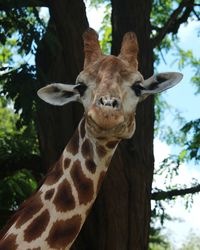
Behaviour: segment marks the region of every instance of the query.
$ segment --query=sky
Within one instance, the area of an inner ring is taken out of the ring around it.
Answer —
[[[162,94],[167,101],[174,109],[178,109],[182,116],[188,121],[195,119],[200,117],[200,100],[199,95],[194,95],[195,91],[195,87],[192,86],[191,81],[193,70],[190,66],[186,67],[182,70],[179,69],[174,56],[175,50],[172,50],[169,54],[162,53],[165,60],[161,60],[160,64],[155,70],[159,72],[176,71],[183,73],[184,77],[180,84]],[[199,219],[200,199],[200,194],[196,194],[193,199],[193,206],[188,210],[185,209],[185,204],[184,199],[178,198],[176,202],[170,205],[165,204],[166,212],[168,213],[173,217],[181,219],[178,221],[166,222],[164,231],[174,246],[174,250],[181,246],[182,242],[186,239],[187,235],[192,231],[200,235],[200,223]],[[181,48],[186,50],[191,49],[196,56],[200,59],[200,44],[198,36],[197,38],[197,33],[200,29],[200,24],[193,21],[189,21],[188,25],[181,25],[179,32],[179,45]],[[180,167],[180,175],[172,179],[170,183],[188,184],[189,187],[193,178],[197,179],[200,183],[200,171],[199,167],[192,164],[187,165],[183,164]],[[174,148],[159,140],[159,138],[155,138],[154,143],[155,164],[155,168],[158,168],[160,162],[172,153],[173,153]],[[103,7],[97,10],[93,8],[87,7],[86,11],[90,26],[91,27],[98,31],[101,26],[101,22],[103,17]],[[165,188],[165,180],[163,176],[157,176],[154,180],[153,186],[159,188]],[[165,116],[165,122],[173,125],[173,119]],[[176,122],[176,128],[180,129],[177,124]]]

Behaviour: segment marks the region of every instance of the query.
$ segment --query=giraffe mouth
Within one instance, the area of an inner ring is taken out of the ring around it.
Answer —
[[[114,137],[118,138],[116,131],[120,131],[123,126],[124,128],[123,124],[119,124],[113,128],[106,129],[99,126],[100,125],[96,123],[92,118],[88,117],[87,120],[87,127],[89,131],[93,134],[93,136],[97,137],[101,136],[102,137],[107,137],[109,134],[109,139],[110,137],[111,139],[112,135],[116,135]]]
[[[87,115],[89,124],[92,126],[95,126],[103,130],[108,130],[113,129],[118,126],[124,122],[124,119],[123,112],[118,110],[114,110],[110,108],[106,108],[94,107],[92,109],[88,111]]]
[[[94,136],[98,138],[99,136],[102,137],[107,137],[112,138],[111,137],[119,139],[124,139],[131,138],[135,130],[135,113],[132,113],[125,116],[124,116],[122,111],[119,115],[119,113],[113,114],[113,112],[109,112],[108,121],[106,121],[107,117],[107,113],[105,120],[101,113],[93,111],[93,113],[91,110],[85,114],[87,130]],[[109,117],[111,119],[114,114],[117,116],[116,119],[112,119],[115,121],[110,123]],[[109,124],[105,123],[109,121]]]
[[[109,138],[113,138],[112,137],[116,139],[117,137],[117,139],[121,138],[121,131],[124,131],[126,126],[124,122],[116,123],[118,124],[113,124],[113,126],[107,126],[107,123],[106,126],[103,122],[101,123],[100,123],[92,118],[91,116],[86,115],[86,119],[87,129],[92,135],[98,138],[99,136],[101,137],[105,137],[105,138],[109,136]]]

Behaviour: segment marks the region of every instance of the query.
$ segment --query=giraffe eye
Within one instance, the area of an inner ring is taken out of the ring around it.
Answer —
[[[77,89],[81,97],[82,96],[83,96],[87,88],[88,88],[86,84],[82,82],[77,82],[76,84],[78,85],[74,88]]]
[[[131,87],[131,89],[135,92],[136,96],[140,96],[141,94],[141,90],[145,89],[144,88],[141,84],[143,82],[139,81],[138,81],[134,82],[134,83]]]

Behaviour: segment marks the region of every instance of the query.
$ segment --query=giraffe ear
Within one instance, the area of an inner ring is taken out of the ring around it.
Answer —
[[[73,101],[80,101],[80,95],[77,89],[77,85],[69,85],[57,83],[55,83],[46,86],[38,90],[37,94],[42,100],[50,104],[58,106],[61,106]]]
[[[119,58],[128,62],[131,68],[138,69],[138,64],[137,57],[139,49],[138,46],[137,38],[135,33],[133,32],[129,32],[124,35],[120,52],[119,56],[118,56]]]
[[[102,56],[102,52],[100,47],[98,39],[98,35],[95,30],[94,30],[90,28],[88,30],[84,32],[83,36],[84,44],[84,51],[85,55],[84,64],[84,68],[85,68]]]
[[[168,89],[174,86],[180,82],[182,80],[183,76],[181,73],[175,72],[164,72],[166,73],[162,73],[156,74],[144,81],[142,85],[139,85],[139,92],[138,92],[141,97],[141,100],[145,99],[148,95],[159,93]]]

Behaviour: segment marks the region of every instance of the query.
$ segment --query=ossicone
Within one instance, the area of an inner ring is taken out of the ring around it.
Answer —
[[[84,47],[84,52],[85,56],[84,63],[84,68],[88,67],[91,64],[97,60],[102,56],[102,52],[100,46],[98,38],[98,35],[96,31],[91,28],[89,28],[89,29],[85,31],[83,35]]]
[[[122,42],[120,53],[118,57],[123,60],[127,62],[128,62],[129,66],[136,69],[137,71],[138,67],[138,62],[137,58],[139,49],[138,44],[137,38],[135,33],[133,32],[127,32],[124,36]]]

